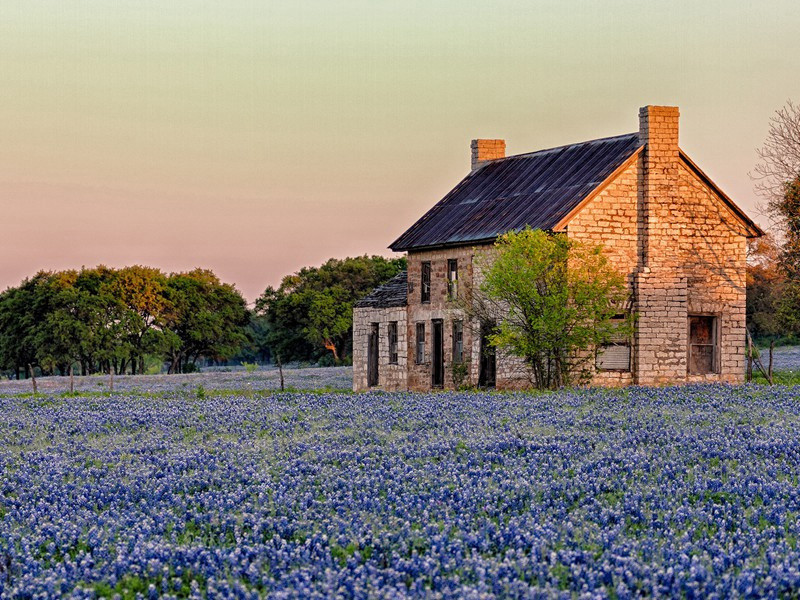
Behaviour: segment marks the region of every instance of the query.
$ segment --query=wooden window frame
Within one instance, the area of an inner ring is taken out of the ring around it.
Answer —
[[[462,320],[454,320],[452,324],[452,345],[453,353],[452,362],[458,364],[463,363],[464,359],[463,337],[464,329]]]
[[[448,300],[456,300],[458,296],[458,259],[448,259],[447,263],[448,293]]]
[[[602,344],[596,349],[595,356],[595,367],[598,372],[607,372],[628,373],[632,372],[632,340],[629,334],[624,336],[618,336],[614,339],[610,340],[608,344]],[[628,366],[625,368],[605,368],[600,365],[601,355],[604,349],[610,347],[618,347],[620,346],[627,347],[628,351]],[[621,313],[612,317],[612,321],[618,321],[622,324],[630,317],[626,314]]]
[[[720,315],[712,313],[690,313],[687,319],[687,376],[718,375],[721,371],[720,326]],[[708,346],[712,347],[711,371],[702,373],[692,372],[692,350],[693,346]],[[693,318],[702,318],[711,319],[711,338],[712,342],[707,344],[692,343],[691,332],[691,323]]]
[[[430,261],[423,261],[421,264],[421,291],[420,295],[421,303],[425,304],[431,302],[431,282],[432,266]]]
[[[388,349],[388,363],[394,365],[398,364],[398,324],[396,320],[388,323],[387,327]]]
[[[415,343],[416,353],[415,351],[416,364],[425,364],[425,322],[416,322],[416,334]]]

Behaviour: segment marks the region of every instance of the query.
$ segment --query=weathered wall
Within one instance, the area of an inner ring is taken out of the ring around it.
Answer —
[[[453,320],[464,320],[464,359],[468,364],[468,377],[463,383],[467,385],[477,385],[479,381],[480,359],[480,328],[478,323],[465,320],[462,311],[447,298],[447,259],[457,259],[459,267],[459,293],[463,295],[466,290],[481,284],[480,264],[483,258],[475,259],[491,252],[491,245],[409,253],[409,271],[408,328],[409,390],[427,390],[431,388],[432,375],[431,366],[432,319],[443,319],[445,376],[444,389],[451,389],[455,387],[452,368],[453,350],[452,327]],[[529,372],[523,360],[515,356],[497,352],[496,389],[530,388],[531,384]],[[421,263],[425,261],[430,261],[432,266],[431,283],[431,303],[421,303]],[[416,326],[417,322],[424,322],[426,327],[426,361],[422,364],[416,364]]]
[[[639,195],[639,266],[635,278],[637,324],[635,382],[646,386],[690,380],[741,382],[744,376],[746,231],[741,223],[709,187],[704,184],[681,157],[678,145],[678,108],[649,106],[640,110],[640,137],[646,145],[641,161]],[[719,373],[691,377],[687,374],[688,320],[690,314],[716,315],[719,323]]]
[[[719,318],[720,372],[717,376],[688,376],[689,381],[716,380],[737,383],[744,381],[746,324],[746,231],[738,219],[695,174],[687,165],[680,165],[679,178],[682,200],[681,221],[687,225],[678,240],[681,255],[684,259],[684,271],[687,281],[687,310],[689,314],[704,314],[715,315]]]
[[[569,222],[567,229],[569,236],[593,244],[604,244],[616,269],[627,275],[635,300],[634,310],[638,318],[633,347],[633,373],[599,371],[592,380],[596,385],[622,385],[633,382],[650,385],[687,381],[743,381],[744,371],[746,230],[737,217],[680,156],[678,145],[678,111],[670,107],[649,107],[643,109],[640,135],[646,146],[640,158],[615,178]],[[690,314],[716,315],[719,323],[719,373],[697,376],[687,376],[688,320]]]
[[[638,246],[638,185],[640,164],[635,160],[576,214],[570,221],[567,227],[569,237],[591,245],[603,245],[615,269],[626,276],[629,286],[633,289],[633,278],[639,263]],[[596,371],[592,379],[593,385],[606,386],[618,386],[631,384],[633,380],[632,371]],[[632,357],[636,354],[632,347]]]
[[[431,388],[432,377],[431,364],[432,330],[432,319],[443,319],[444,371],[444,389],[452,389],[454,385],[452,369],[453,350],[452,325],[454,319],[463,320],[461,312],[456,305],[448,300],[447,273],[447,260],[458,259],[459,291],[460,295],[472,283],[473,265],[473,248],[469,247],[456,248],[430,251],[410,252],[408,258],[408,279],[409,283],[407,333],[408,385],[410,390],[427,390]],[[421,263],[425,261],[431,261],[431,291],[429,303],[421,303]],[[426,331],[426,350],[425,363],[416,364],[416,326],[417,322],[424,322]],[[473,340],[479,336],[466,321],[463,334],[464,348],[464,360],[473,363],[472,356]],[[467,385],[477,383],[477,378],[473,381],[464,381]]]
[[[391,391],[407,389],[407,350],[408,346],[407,335],[407,319],[406,306],[388,308],[354,308],[353,327],[353,391],[364,391],[369,389],[367,375],[369,337],[372,323],[379,323],[379,351],[378,370],[379,376],[377,389]],[[398,323],[398,338],[397,347],[398,359],[397,364],[389,364],[389,347],[388,324],[394,321]]]

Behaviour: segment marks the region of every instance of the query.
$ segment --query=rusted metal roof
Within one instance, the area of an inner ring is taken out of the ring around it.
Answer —
[[[403,271],[381,286],[372,291],[369,295],[356,302],[354,308],[386,308],[407,306],[407,272]]]
[[[638,132],[518,155],[492,161],[472,172],[389,247],[396,252],[441,246],[465,245],[492,241],[505,232],[529,227],[551,230],[589,194],[640,148]]]

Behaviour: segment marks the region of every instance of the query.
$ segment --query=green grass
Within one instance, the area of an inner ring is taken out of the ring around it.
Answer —
[[[791,386],[796,385],[800,385],[800,370],[775,370],[773,373],[773,380],[774,384]],[[767,383],[766,379],[762,373],[756,369],[754,369],[753,383],[763,384]]]

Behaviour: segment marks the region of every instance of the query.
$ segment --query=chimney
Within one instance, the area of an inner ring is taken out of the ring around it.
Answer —
[[[678,107],[648,105],[639,109],[639,134],[641,143],[647,145],[646,151],[662,158],[672,157],[669,159],[677,161],[678,155],[678,137],[679,111]]]
[[[642,266],[647,267],[655,266],[654,262],[667,263],[674,251],[667,229],[671,226],[670,208],[680,203],[678,178],[679,168],[679,148],[678,144],[679,114],[678,107],[648,105],[639,109],[639,141],[644,145],[641,194],[640,198],[643,230],[640,235]]]
[[[639,207],[638,231],[640,264],[634,279],[634,308],[637,318],[634,336],[634,381],[640,385],[657,385],[685,380],[687,372],[688,320],[688,280],[684,270],[686,260],[676,242],[680,224],[685,217],[685,207],[680,195],[678,134],[679,112],[677,107],[645,106],[639,110],[639,138],[644,147],[642,156],[638,199]]]
[[[471,168],[473,171],[481,167],[487,162],[493,160],[500,159],[505,157],[505,140],[501,139],[475,139],[471,141]]]

